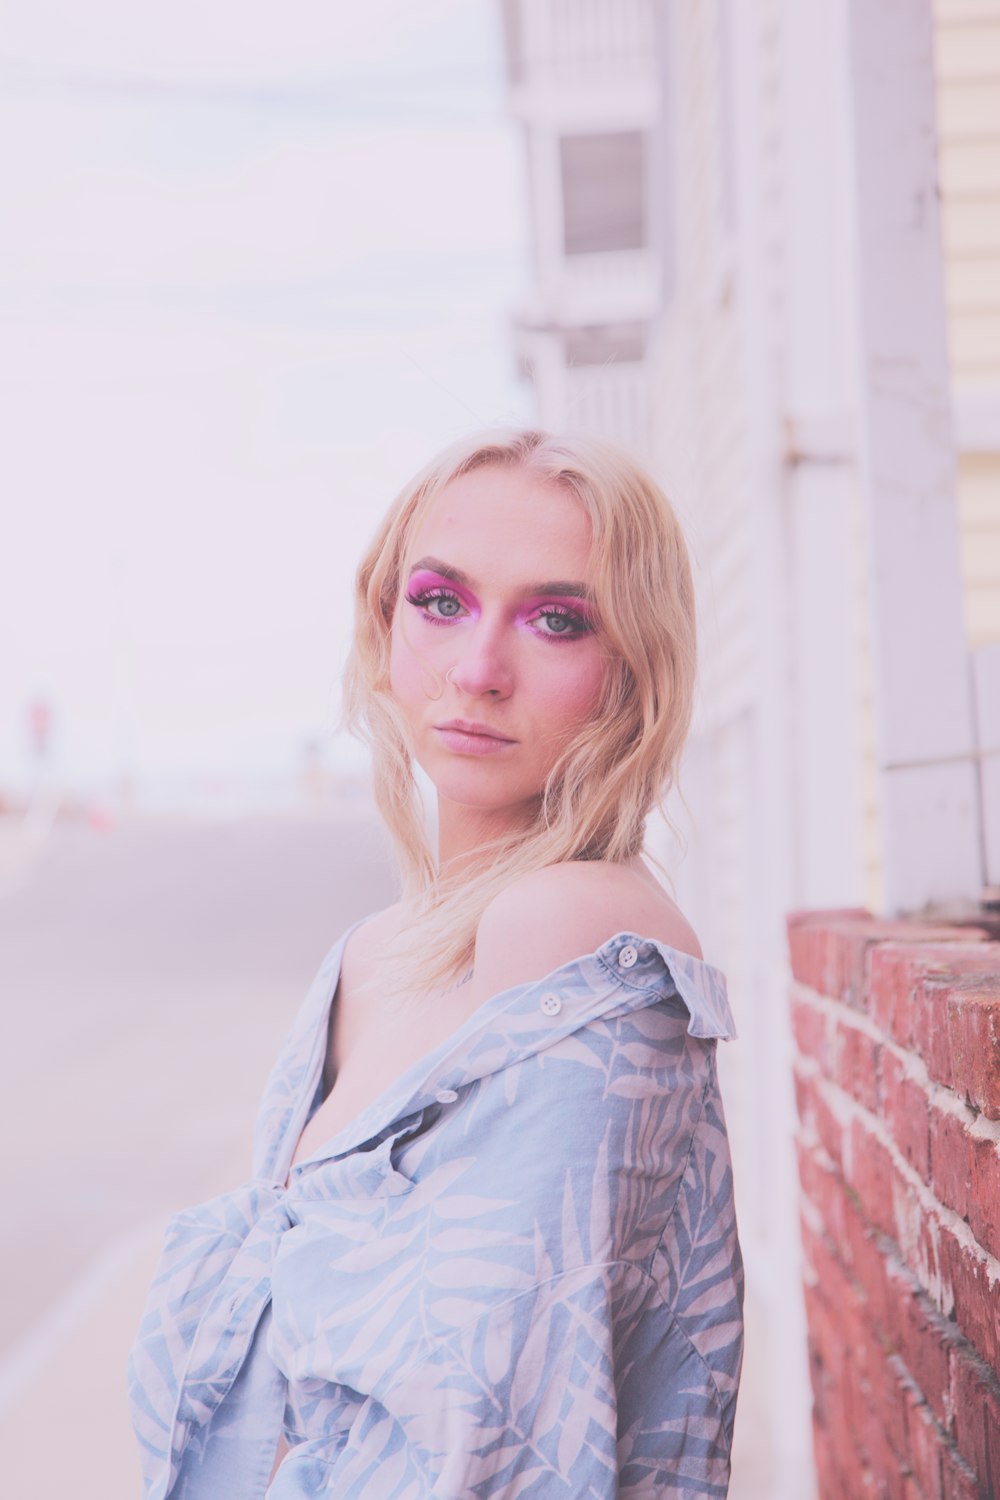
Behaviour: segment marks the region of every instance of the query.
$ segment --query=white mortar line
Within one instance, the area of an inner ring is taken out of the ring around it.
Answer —
[[[826,996],[796,982],[795,995],[820,1013],[830,1014],[831,1005],[840,1022],[861,1032],[880,1044],[898,1059],[905,1074],[923,1087],[931,1102],[940,1109],[956,1115],[966,1126],[972,1136],[1000,1143],[1000,1120],[992,1121],[967,1105],[953,1089],[930,1078],[926,1065],[918,1055],[904,1048],[874,1023],[867,1014],[858,1011],[833,997]]]
[[[1000,1261],[979,1244],[968,1225],[957,1213],[939,1200],[905,1159],[883,1126],[883,1122],[823,1075],[819,1065],[815,1060],[799,1054],[793,1063],[810,1076],[815,1076],[823,1093],[840,1123],[848,1123],[853,1116],[858,1116],[886,1149],[903,1178],[910,1186],[928,1215],[949,1229],[960,1243],[982,1262],[991,1288],[1000,1278]],[[850,1136],[845,1139],[845,1155],[850,1156]],[[938,1305],[944,1307],[943,1297]],[[924,1287],[933,1296],[930,1287]]]

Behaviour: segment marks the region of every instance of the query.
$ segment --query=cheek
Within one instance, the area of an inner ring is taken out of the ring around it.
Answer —
[[[397,621],[394,620],[390,637],[389,682],[392,696],[403,708],[409,708],[426,699],[426,692],[423,685],[426,679],[426,672],[403,636]]]
[[[538,685],[553,724],[576,725],[588,718],[599,703],[604,679],[604,659],[596,649],[587,651],[585,659],[571,662],[565,667],[546,674],[546,682]],[[564,650],[568,653],[576,648],[571,646],[550,648],[554,655]]]

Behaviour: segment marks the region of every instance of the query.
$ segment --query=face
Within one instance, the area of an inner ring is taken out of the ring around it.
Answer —
[[[414,529],[403,562],[402,585],[391,625],[390,687],[409,724],[416,758],[438,790],[440,804],[472,809],[503,829],[531,820],[548,772],[598,704],[605,665],[595,606],[589,596],[591,525],[580,503],[561,487],[518,470],[493,467],[476,470],[447,484]]]

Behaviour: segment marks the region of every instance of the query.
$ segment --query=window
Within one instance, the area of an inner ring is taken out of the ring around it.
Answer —
[[[647,245],[645,174],[646,139],[642,131],[621,132],[567,136],[559,140],[564,222],[564,248],[567,255],[638,249]]]

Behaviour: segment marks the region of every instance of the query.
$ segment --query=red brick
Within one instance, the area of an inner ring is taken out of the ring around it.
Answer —
[[[955,1412],[955,1439],[958,1450],[980,1481],[988,1487],[996,1485],[995,1493],[1000,1493],[1000,1382],[994,1372],[975,1356],[956,1346],[951,1352],[952,1398]]]
[[[815,1274],[823,1301],[839,1316],[844,1331],[857,1314],[864,1324],[862,1289],[855,1283],[841,1260],[833,1243],[824,1235],[816,1235],[803,1219],[801,1226],[804,1257]]]
[[[799,1118],[806,1137],[804,1144],[812,1145],[808,1140],[809,1135],[816,1135],[820,1147],[836,1164],[838,1172],[843,1171],[843,1128],[831,1108],[819,1078],[795,1066],[793,1072],[793,1084]]]
[[[830,1067],[831,1077],[843,1090],[872,1112],[878,1109],[878,1061],[882,1046],[858,1027],[844,1024],[835,1020],[829,1037]]]
[[[817,1500],[834,1500],[835,1496],[847,1493],[844,1483],[842,1472],[836,1462],[833,1448],[821,1423],[814,1413],[813,1428],[813,1449],[816,1469],[817,1487]]]
[[[980,1256],[959,1242],[947,1227],[942,1225],[939,1231],[942,1275],[950,1285],[954,1296],[954,1319],[960,1331],[992,1369],[1000,1369],[1000,1279],[990,1286],[986,1268]]]
[[[944,958],[944,972],[951,971],[951,946],[960,943],[962,952],[974,952],[974,940],[987,938],[987,931],[970,927],[962,929],[950,924],[922,924],[911,919],[868,924],[873,935],[877,932],[877,944],[869,939],[861,972],[861,984],[857,987],[867,992],[853,1001],[879,1017],[879,1022],[890,1035],[908,1046],[911,1039],[912,1018],[909,1012],[909,1002],[917,976],[938,962],[939,955]]]
[[[882,1500],[905,1500],[905,1484],[904,1467],[891,1446],[884,1424],[884,1414],[878,1399],[866,1403],[862,1417],[862,1438],[868,1457],[874,1484],[874,1493]]]
[[[908,1269],[890,1266],[890,1288],[895,1295],[891,1303],[891,1335],[907,1371],[939,1422],[946,1428],[950,1420],[951,1374],[949,1354],[955,1340],[954,1326],[934,1308]]]
[[[815,1132],[815,1118],[813,1104],[815,1093],[815,1084],[813,1076],[796,1066],[793,1061],[793,1085],[798,1119],[802,1127],[809,1132]]]
[[[871,1318],[882,1334],[889,1339],[893,1336],[894,1322],[893,1300],[896,1290],[890,1283],[884,1249],[890,1242],[867,1226],[858,1207],[850,1200],[845,1206],[846,1230],[845,1252],[852,1274],[862,1287]]]
[[[975,1108],[992,1120],[1000,1119],[1000,972],[988,975],[964,978],[953,987],[948,997],[947,1007],[954,1087]]]
[[[860,1118],[855,1117],[851,1124],[851,1162],[849,1180],[858,1195],[862,1212],[868,1222],[883,1233],[895,1239],[898,1233],[893,1196],[894,1167],[888,1150]]]
[[[910,1048],[917,1045],[923,1008],[920,1002],[920,989],[932,976],[947,977],[966,972],[986,972],[1000,968],[1000,944],[969,940],[969,930],[911,926],[898,941],[883,942],[872,949],[869,961],[869,988],[868,1007],[873,1020],[903,1047]],[[942,935],[951,941],[940,941]]]
[[[819,1006],[793,994],[791,1000],[791,1013],[792,1029],[798,1051],[803,1055],[814,1059],[824,1072],[828,1071],[827,1042],[827,1016]]]
[[[996,1258],[1000,1260],[1000,1142],[973,1133],[970,1138],[971,1172],[968,1221],[973,1234],[978,1243]]]
[[[947,1440],[936,1421],[928,1405],[914,1386],[904,1386],[903,1399],[906,1422],[906,1440],[909,1463],[920,1493],[927,1500],[942,1500],[941,1451]]]
[[[838,1171],[842,1173],[844,1168],[843,1153],[844,1128],[831,1106],[827,1095],[821,1086],[817,1091],[814,1103],[815,1115],[815,1126],[823,1147],[832,1161],[836,1164]]]
[[[921,953],[911,941],[881,943],[871,951],[869,964],[868,1009],[872,1019],[884,1032],[905,1047],[912,1046],[912,1010],[911,1001],[915,980],[915,971],[920,969]]]
[[[823,946],[825,929],[829,924],[847,921],[870,922],[874,920],[870,912],[862,908],[841,908],[824,910],[800,910],[787,913],[786,923],[792,971],[796,979],[824,993],[833,993],[825,988],[822,977],[825,957]]]
[[[944,1500],[996,1500],[995,1491],[992,1496],[983,1485],[981,1486],[976,1476],[954,1448],[946,1447],[941,1452],[942,1484]]]
[[[856,1008],[867,1008],[867,975],[869,951],[877,944],[896,941],[911,944],[970,940],[985,934],[974,928],[963,929],[950,924],[922,924],[912,919],[891,920],[874,918],[860,911],[836,912],[794,913],[788,921],[789,948],[793,975],[796,979],[823,994],[842,1000]]]
[[[843,1190],[835,1173],[818,1159],[816,1150],[797,1136],[796,1141],[800,1185],[803,1195],[814,1205],[823,1220],[825,1228],[835,1243],[842,1243],[844,1236],[843,1207]]]
[[[947,1005],[954,981],[946,977],[934,976],[921,979],[916,985],[914,995],[914,1047],[924,1062],[931,1080],[948,1087],[953,1086],[953,1074]]]
[[[972,1148],[967,1123],[955,1113],[932,1102],[930,1108],[930,1126],[931,1186],[938,1199],[962,1218],[967,1218],[969,1210],[969,1193],[972,1170]]]
[[[889,1444],[900,1466],[906,1468],[908,1460],[907,1421],[906,1401],[913,1384],[900,1357],[887,1351],[880,1362],[879,1376],[880,1388],[878,1400],[883,1427]]]
[[[881,1061],[879,1087],[880,1109],[892,1136],[903,1156],[926,1183],[930,1177],[930,1148],[927,1092],[918,1081],[907,1075],[898,1057],[888,1049],[884,1049]]]

